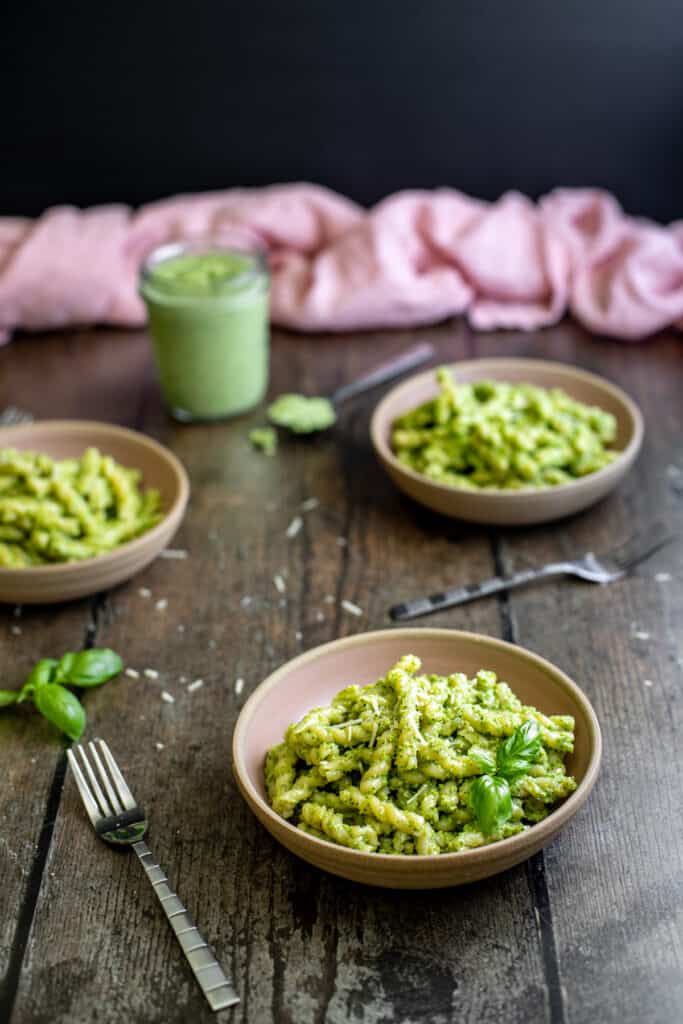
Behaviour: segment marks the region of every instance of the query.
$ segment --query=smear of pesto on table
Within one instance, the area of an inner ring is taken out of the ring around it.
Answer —
[[[513,384],[497,381],[483,381],[470,384],[456,384],[448,369],[442,368],[436,372],[441,391],[437,397],[398,417],[392,424],[392,447],[398,459],[406,466],[442,484],[469,489],[541,489],[567,483],[603,468],[613,461],[618,453],[608,447],[616,438],[616,419],[610,412],[575,400],[559,388],[547,389],[527,384]]]

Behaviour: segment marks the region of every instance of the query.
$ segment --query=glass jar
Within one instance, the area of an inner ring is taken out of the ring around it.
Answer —
[[[269,345],[269,275],[265,251],[240,238],[239,243],[196,241],[168,244],[155,249],[142,264],[139,291],[146,305],[156,364],[164,400],[171,414],[182,422],[215,420],[233,416],[251,409],[263,399],[268,383]]]

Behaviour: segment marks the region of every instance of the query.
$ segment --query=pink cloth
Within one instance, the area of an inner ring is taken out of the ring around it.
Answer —
[[[518,193],[509,193],[490,204],[452,190],[408,191],[393,195],[368,211],[320,186],[295,184],[177,197],[147,205],[136,211],[120,204],[81,211],[67,207],[52,208],[36,220],[0,217],[0,338],[6,340],[15,328],[36,329],[103,323],[130,326],[143,325],[146,314],[137,293],[137,271],[144,253],[165,241],[196,236],[219,236],[237,225],[256,233],[269,249],[273,275],[272,316],[274,323],[305,331],[339,330],[418,325],[465,313],[474,329],[512,328],[530,330],[559,321],[566,309],[593,331],[635,341],[669,325],[683,326],[683,220],[666,227],[626,216],[612,196],[594,189],[558,189],[535,204]]]

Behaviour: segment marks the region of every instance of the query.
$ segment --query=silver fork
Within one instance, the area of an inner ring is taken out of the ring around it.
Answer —
[[[539,568],[525,570],[508,577],[495,577],[478,583],[450,589],[429,596],[407,601],[390,608],[389,614],[393,621],[406,621],[444,609],[469,602],[478,598],[509,590],[537,580],[556,576],[571,575],[593,583],[612,583],[622,578],[634,567],[672,540],[673,536],[662,522],[657,522],[633,535],[625,544],[603,555],[596,555],[590,552],[574,560],[551,563]]]
[[[80,765],[74,751],[68,749],[67,756],[88,815],[99,837],[113,845],[130,845],[138,856],[162,906],[199,985],[213,1011],[217,1011],[239,1003],[239,999],[229,979],[209,948],[180,899],[172,890],[162,869],[156,864],[143,836],[147,828],[145,813],[136,802],[107,745],[102,739],[88,744],[94,766],[94,770],[83,746],[75,747],[81,759]]]

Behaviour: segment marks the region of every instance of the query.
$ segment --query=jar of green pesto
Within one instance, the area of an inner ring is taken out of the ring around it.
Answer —
[[[140,293],[147,307],[150,332],[163,396],[170,413],[183,422],[215,420],[246,412],[261,401],[267,388],[269,355],[269,274],[264,251],[246,243],[223,245],[219,243],[192,241],[165,245],[154,250],[143,263],[140,281]]]

